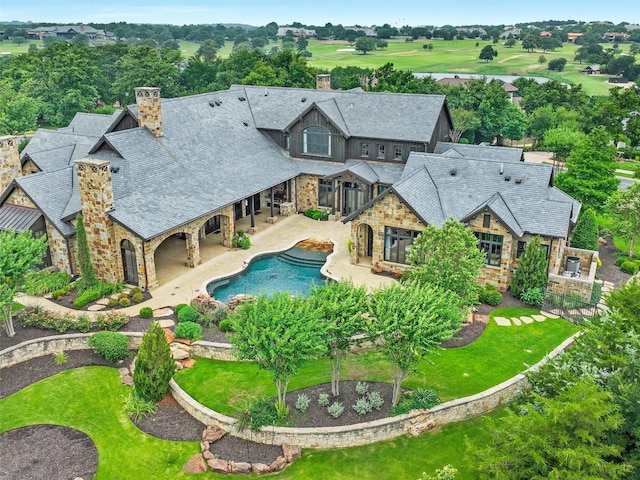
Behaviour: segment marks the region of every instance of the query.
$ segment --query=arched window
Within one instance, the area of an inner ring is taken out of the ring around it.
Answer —
[[[310,126],[303,130],[303,153],[316,155],[331,156],[331,134],[329,130],[321,126]]]

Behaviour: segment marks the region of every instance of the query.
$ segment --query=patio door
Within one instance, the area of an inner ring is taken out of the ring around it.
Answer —
[[[136,256],[134,247],[129,240],[123,240],[121,244],[121,252],[124,275],[124,279],[127,284],[138,285],[138,276]]]
[[[353,182],[343,182],[343,205],[342,214],[346,216],[357,210],[367,202],[367,187],[366,185]]]

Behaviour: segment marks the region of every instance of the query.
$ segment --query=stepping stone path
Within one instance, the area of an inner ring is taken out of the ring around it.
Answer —
[[[520,319],[521,318],[516,317],[512,317],[511,320],[515,326],[520,326],[522,323]]]
[[[165,328],[170,328],[174,326],[175,324],[175,322],[174,321],[170,319],[165,319],[167,320],[162,320],[158,321],[160,327]]]
[[[524,316],[520,317],[520,319],[523,323],[528,324],[530,324],[534,322],[534,319],[531,317],[527,316]]]
[[[513,317],[509,318],[496,316],[494,319],[495,323],[500,326],[512,326],[510,325],[520,326],[523,324],[530,324],[534,322],[543,322],[548,318],[557,319],[561,316],[548,312],[541,311],[540,314],[533,314],[529,316]]]
[[[556,319],[560,318],[560,316],[556,314],[544,311],[541,311],[541,314],[547,317],[552,319]]]
[[[535,315],[531,315],[531,318],[536,321],[538,322],[542,322],[546,320],[547,317],[545,315],[533,314]]]
[[[601,285],[602,293],[601,297],[597,306],[599,310],[605,311],[609,310],[605,303],[605,299],[611,292],[614,288],[614,284],[612,282],[600,280],[596,280],[596,283],[599,283]]]
[[[504,317],[494,317],[495,322],[500,326],[511,326],[511,323],[509,319]]]
[[[164,307],[166,308],[159,308],[154,310],[153,313],[153,317],[155,318],[169,316],[173,314],[174,313],[172,309],[168,307]]]
[[[86,309],[89,311],[93,311],[92,312],[104,310],[106,307],[106,305],[99,304],[95,304],[90,306]]]

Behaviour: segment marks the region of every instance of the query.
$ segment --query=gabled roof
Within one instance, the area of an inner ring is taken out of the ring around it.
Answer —
[[[503,196],[498,192],[497,192],[480,204],[476,209],[469,213],[466,217],[461,219],[462,221],[466,221],[479,214],[484,211],[490,211],[494,213],[505,227],[516,237],[521,237],[524,233],[516,218],[515,218]]]
[[[101,136],[120,114],[121,110],[117,110],[111,115],[97,114],[78,112],[74,117],[67,127],[61,128],[56,131],[60,132],[75,133],[74,134],[95,137]]]
[[[521,148],[483,145],[474,145],[444,142],[438,142],[435,147],[433,154],[441,154],[447,156],[456,156],[466,158],[485,159],[504,162],[519,162],[523,161],[523,151]]]
[[[356,177],[365,183],[371,185],[375,183],[379,182],[380,178],[369,164],[365,162],[359,162],[343,169],[326,176],[326,178],[336,178],[342,176],[346,174],[350,174]]]

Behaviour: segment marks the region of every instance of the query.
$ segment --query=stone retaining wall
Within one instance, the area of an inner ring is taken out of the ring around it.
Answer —
[[[81,333],[57,335],[30,340],[6,349],[0,352],[0,369],[11,366],[38,357],[54,354],[61,351],[65,352],[69,351],[90,349],[87,342],[89,337],[95,332],[89,333]],[[142,342],[143,333],[137,332],[120,332],[129,337],[129,349],[137,350]]]

